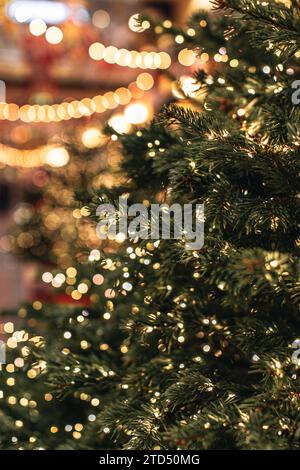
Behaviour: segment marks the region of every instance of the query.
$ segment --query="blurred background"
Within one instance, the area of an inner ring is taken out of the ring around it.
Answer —
[[[119,155],[116,134],[109,138],[104,136],[103,127],[107,121],[117,134],[130,132],[133,126],[141,126],[150,120],[163,103],[175,96],[183,100],[176,88],[176,79],[184,80],[187,93],[193,93],[192,72],[199,65],[194,53],[184,47],[178,55],[178,46],[183,42],[180,33],[176,38],[177,45],[168,34],[162,34],[158,27],[153,31],[146,20],[138,27],[135,14],[144,13],[161,20],[183,25],[194,9],[208,8],[209,0],[77,0],[61,1],[39,0],[0,0],[0,309],[15,308],[21,301],[36,299],[36,305],[49,294],[45,291],[45,283],[59,288],[59,276],[53,277],[49,272],[53,268],[64,270],[71,266],[74,257],[98,256],[99,240],[85,219],[86,213],[76,207],[74,195],[79,190],[92,190],[101,184],[108,187],[121,181],[122,176],[118,174]],[[74,251],[76,245],[82,245],[82,253]],[[193,29],[187,33],[193,35]]]

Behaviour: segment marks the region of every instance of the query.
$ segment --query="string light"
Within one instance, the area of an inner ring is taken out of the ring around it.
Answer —
[[[44,122],[42,123],[58,122],[71,119],[79,119],[86,116],[90,116],[96,113],[103,113],[110,109],[113,109],[120,105],[124,105],[129,104],[131,100],[140,98],[144,93],[145,89],[149,90],[154,85],[154,81],[150,74],[142,74],[137,77],[137,81],[131,83],[127,88],[121,87],[114,91],[107,92],[103,95],[98,95],[91,98],[84,98],[79,101],[75,100],[71,102],[64,102],[51,105],[32,105],[26,104],[20,107],[14,103],[0,103],[0,120],[4,120],[15,121],[20,120],[27,123],[36,122],[34,123]]]
[[[49,123],[72,119],[79,119],[97,113],[103,113],[120,105],[128,105],[132,99],[140,99],[143,92],[150,90],[154,85],[154,79],[150,73],[142,73],[137,78],[136,82],[131,83],[128,88],[120,87],[114,92],[108,92],[103,95],[98,95],[91,98],[84,98],[79,101],[65,102],[48,105],[32,105],[26,104],[20,107],[14,103],[0,103],[0,120],[16,121],[20,120],[27,123]],[[117,64],[124,67],[150,69],[168,69],[172,63],[170,55],[166,52],[130,51],[124,48],[120,49],[113,46],[106,47],[97,41],[89,46],[89,56],[96,61],[103,60],[110,64]],[[180,65],[191,66],[196,62],[196,53],[192,50],[185,48],[179,52],[178,57]],[[48,42],[55,45],[60,43],[63,38],[63,31],[56,26],[52,26],[46,30],[45,36]],[[37,36],[45,33],[46,23],[40,19],[33,19],[30,23],[29,28],[32,34]],[[139,107],[139,117],[135,118],[130,117],[129,123],[138,124],[146,121],[146,112]],[[204,62],[209,59],[208,53],[203,53],[200,58]],[[239,61],[231,60],[230,67],[236,67]],[[95,13],[95,18],[99,17],[104,15],[102,10]],[[168,22],[164,22],[164,27],[171,27]],[[218,54],[215,56],[227,57]],[[18,159],[23,160],[19,154]]]
[[[106,48],[101,42],[95,42],[89,46],[89,54],[90,58],[96,61],[104,60],[106,62],[110,64],[116,64],[120,66],[135,68],[152,69],[168,69],[172,63],[170,55],[166,52],[153,52],[143,51],[139,52],[134,50],[129,51],[129,50],[123,48],[119,49],[111,45]]]
[[[0,147],[0,162],[7,165],[16,167],[31,168],[42,166],[46,164],[55,167],[61,167],[66,165],[69,160],[69,155],[66,149],[60,146],[48,145],[31,150],[21,150],[1,144]]]

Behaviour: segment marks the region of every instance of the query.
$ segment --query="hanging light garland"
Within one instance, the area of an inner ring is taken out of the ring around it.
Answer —
[[[25,150],[21,150],[1,144],[0,147],[0,163],[11,166],[26,168],[32,168],[42,166],[46,164],[53,167],[64,167],[68,162],[70,157],[68,151],[63,146],[55,145],[46,145],[35,149]]]
[[[142,93],[152,88],[154,84],[154,78],[148,73],[143,73],[138,76],[136,81],[126,87],[121,87],[114,91],[110,91],[102,95],[98,95],[91,98],[87,97],[69,102],[63,102],[50,105],[36,105],[25,104],[21,106],[15,103],[0,102],[0,120],[16,121],[20,120],[26,123],[48,123],[59,122],[72,119],[78,119],[91,116],[95,113],[102,113],[116,108],[120,105],[127,105],[131,100],[136,98],[134,89],[139,89]],[[147,69],[155,70],[160,69],[165,70],[171,67],[172,63],[171,56],[166,52],[128,50],[124,48],[120,49],[112,45],[106,46],[99,42],[93,42],[89,48],[89,57],[96,61],[104,61],[109,64],[116,64],[123,67]],[[48,27],[42,19],[33,19],[29,22],[29,31],[35,36],[45,35],[46,40],[54,45],[60,42],[63,38],[60,27],[54,26]],[[178,52],[178,63],[183,66],[190,67],[194,65],[198,58],[194,50],[184,48]],[[129,28],[135,31],[136,15],[133,15],[129,21]],[[199,57],[200,62],[206,62],[210,59],[206,52]],[[221,59],[215,61],[227,61],[229,56],[217,54]],[[139,33],[151,26],[146,22],[138,31]],[[167,20],[163,23],[165,28],[171,27],[172,23]],[[181,43],[177,37],[174,42]],[[204,27],[201,22],[199,26]]]
[[[21,107],[14,103],[0,103],[0,120],[16,121],[20,120],[26,123],[42,123],[58,122],[71,119],[79,119],[83,117],[91,116],[95,113],[103,113],[110,109],[114,109],[121,105],[125,105],[129,104],[131,100],[135,98],[137,94],[137,89],[139,92],[139,98],[146,91],[150,90],[154,85],[154,79],[149,73],[143,73],[138,76],[135,82],[131,83],[128,87],[121,87],[114,91],[107,92],[103,95],[98,95],[91,98],[84,98],[80,100],[75,100],[71,102],[63,102],[58,104],[48,105],[32,105],[26,104]]]
[[[107,64],[116,64],[124,67],[148,69],[167,69],[171,66],[172,62],[170,55],[166,52],[156,52],[154,51],[150,52],[144,51],[140,52],[133,50],[130,51],[124,48],[119,49],[113,46],[105,47],[101,42],[95,42],[89,46],[89,56],[96,61],[104,60]]]

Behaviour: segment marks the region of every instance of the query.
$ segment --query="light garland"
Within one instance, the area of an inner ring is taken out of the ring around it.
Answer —
[[[33,168],[47,165],[58,168],[64,166],[69,162],[70,158],[69,154],[66,148],[60,145],[52,144],[39,147],[35,149],[19,149],[2,144],[0,144],[0,164],[24,168]],[[153,111],[150,105],[142,101],[135,101],[126,106],[123,113],[119,113],[111,117],[109,123],[116,132],[127,133],[131,130],[132,124],[141,124],[152,118]],[[87,148],[94,148],[101,147],[105,141],[105,137],[100,128],[94,126],[83,129],[81,136],[81,143]],[[116,140],[118,136],[112,135],[112,140]]]
[[[67,151],[64,147],[57,145],[47,145],[31,150],[21,150],[1,144],[0,147],[0,163],[14,167],[31,168],[42,166],[46,164],[55,167],[61,167],[66,165],[69,160],[69,155]]]
[[[171,66],[172,62],[170,55],[166,52],[150,52],[144,51],[140,52],[133,50],[130,51],[124,48],[120,49],[113,46],[105,47],[101,42],[95,42],[89,46],[89,56],[96,61],[104,60],[107,64],[116,64],[124,67],[148,69],[167,69]]]
[[[86,97],[80,100],[75,100],[71,102],[63,102],[50,105],[33,105],[27,104],[20,106],[14,103],[0,103],[0,120],[16,121],[20,120],[26,123],[48,123],[59,122],[72,119],[78,119],[91,116],[95,113],[102,113],[116,108],[120,105],[128,105],[132,99],[140,99],[145,91],[151,89],[154,85],[154,79],[150,73],[142,73],[127,87],[121,87],[114,91],[110,91],[102,95],[98,95],[91,98]],[[160,69],[165,70],[171,67],[172,63],[171,57],[167,52],[143,51],[128,50],[124,48],[119,49],[111,45],[105,47],[101,42],[95,42],[89,46],[89,57],[96,61],[104,60],[107,64],[116,64],[123,67],[149,69],[155,70]],[[187,48],[183,48],[178,52],[177,59],[180,66],[192,67],[198,60],[203,63],[208,62],[210,58],[205,51],[198,57],[194,50]],[[32,35],[40,35],[59,28],[54,27],[48,28],[41,20],[34,20],[28,25]],[[227,62],[229,59],[224,46],[213,58],[215,62]],[[180,43],[184,42],[184,37],[180,35],[175,38],[175,42]],[[162,25],[167,28],[171,27],[172,23],[167,20]],[[196,31],[190,28],[186,33],[193,36]],[[206,20],[201,20],[199,25],[206,28]],[[56,36],[51,39],[55,45],[59,41]],[[231,60],[230,66],[235,67],[237,61]]]
[[[114,91],[110,91],[102,95],[98,95],[91,98],[84,98],[79,101],[75,100],[71,102],[63,102],[58,104],[48,105],[32,105],[26,104],[20,107],[14,103],[0,103],[0,120],[16,121],[20,120],[26,123],[42,123],[58,122],[71,119],[79,119],[83,117],[91,116],[95,113],[103,113],[110,109],[114,109],[121,105],[127,105],[133,99],[142,97],[145,91],[149,90],[153,87],[154,83],[153,77],[147,73],[143,73],[138,76],[136,81],[132,83],[127,87],[121,87]]]

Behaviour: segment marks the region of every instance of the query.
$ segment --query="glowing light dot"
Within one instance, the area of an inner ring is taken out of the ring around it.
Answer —
[[[94,127],[86,129],[85,129],[83,133],[82,134],[81,139],[84,146],[88,148],[95,148],[100,146],[103,141],[103,136],[101,132],[98,128]]]
[[[232,59],[229,64],[230,64],[231,67],[234,68],[238,67],[239,63],[240,62],[236,59]]]
[[[6,324],[5,322],[4,329],[5,333],[9,333],[7,334],[13,333],[14,329],[14,324],[11,322],[7,322]]]
[[[95,11],[92,17],[92,21],[93,25],[100,29],[104,29],[108,27],[110,24],[111,20],[110,16],[108,12],[104,10],[98,10],[96,11]]]
[[[80,300],[82,296],[82,295],[78,290],[74,290],[71,295],[71,297],[75,300]]]
[[[28,400],[25,398],[21,398],[20,401],[20,405],[24,407],[28,406]]]
[[[44,274],[43,272],[42,278],[43,282],[47,283],[51,283],[53,279],[53,275],[49,272],[45,272]]]
[[[33,379],[37,376],[37,372],[33,369],[32,369],[27,372],[27,376],[31,379]]]
[[[125,291],[130,292],[132,289],[132,284],[128,282],[124,282],[122,286]]]
[[[207,53],[202,53],[200,57],[200,60],[203,62],[207,62],[209,59],[209,54]]]
[[[138,102],[129,105],[125,108],[124,115],[127,121],[132,124],[141,124],[145,122],[149,119],[149,111],[147,107],[144,103]]]
[[[100,260],[101,256],[100,251],[96,249],[95,249],[91,251],[90,255],[96,260]]]
[[[118,51],[116,47],[114,46],[110,46],[106,48],[105,47],[104,54],[104,59],[107,63],[112,64],[113,64],[116,62],[115,58]]]
[[[111,318],[111,314],[107,312],[105,313],[104,313],[103,317],[105,320],[109,320]]]
[[[110,289],[106,289],[105,292],[105,297],[109,299],[113,299],[115,296],[116,295],[114,290],[109,288]]]
[[[169,54],[165,52],[161,52],[159,53],[160,63],[159,68],[164,69],[168,69],[170,67],[171,63],[171,58]]]
[[[42,308],[42,303],[39,301],[34,301],[32,305],[33,305],[34,310],[41,310]]]
[[[265,66],[263,67],[263,71],[265,74],[269,74],[271,72],[271,68],[269,66]]]
[[[88,285],[84,283],[82,283],[78,285],[78,291],[82,294],[84,294],[88,292]]]
[[[184,41],[184,37],[181,35],[177,35],[175,38],[175,42],[179,44],[182,44]]]
[[[91,405],[95,407],[99,406],[100,402],[101,401],[97,398],[93,398],[91,401]]]
[[[119,104],[124,105],[128,104],[130,102],[131,98],[131,93],[128,89],[124,87],[121,87],[117,89],[115,93],[116,97],[116,101],[117,100]]]
[[[59,44],[63,39],[63,33],[61,29],[55,26],[52,26],[48,28],[45,35],[46,39],[50,44],[55,45]]]
[[[7,342],[7,346],[12,349],[16,348],[17,346],[17,342],[15,338],[12,337],[8,339]]]
[[[29,27],[30,33],[35,36],[39,36],[45,33],[47,29],[47,25],[46,24],[43,20],[39,19],[35,19],[30,22]]]
[[[63,147],[55,147],[47,151],[45,161],[46,159],[46,163],[53,167],[62,167],[66,165],[69,161],[69,154],[65,148]]]
[[[89,53],[90,57],[94,60],[102,60],[104,55],[105,47],[104,45],[98,42],[94,43],[89,47]]]
[[[151,74],[147,73],[141,73],[137,78],[136,82],[138,87],[143,90],[146,91],[150,90],[154,85],[154,80]]]
[[[56,283],[57,283],[61,284],[65,282],[66,278],[64,274],[62,273],[58,273],[55,277],[55,279]]]
[[[192,37],[195,36],[196,32],[195,29],[191,28],[190,27],[187,31],[187,34]]]
[[[126,134],[130,132],[131,128],[130,124],[125,118],[123,114],[119,113],[112,116],[109,121],[109,124],[117,133],[122,134]]]
[[[103,284],[104,280],[104,277],[100,274],[95,274],[93,277],[93,282],[94,284],[99,286]]]
[[[16,367],[20,367],[20,368],[24,366],[24,362],[23,358],[16,358],[14,362],[14,363]]]
[[[163,23],[163,25],[165,28],[170,29],[172,26],[172,22],[169,20],[165,20]]]
[[[193,65],[196,59],[196,55],[194,51],[186,48],[182,50],[181,50],[178,55],[178,60],[180,64],[185,66],[189,66]]]
[[[71,267],[67,269],[66,272],[67,276],[71,278],[75,278],[77,274],[77,272],[76,268]]]

